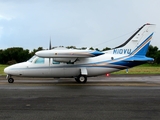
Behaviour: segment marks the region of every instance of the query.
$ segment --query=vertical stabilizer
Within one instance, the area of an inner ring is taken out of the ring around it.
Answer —
[[[112,52],[114,54],[119,54],[134,55],[146,55],[146,53],[148,49],[150,42],[154,32],[155,26],[154,24],[145,24],[135,32],[126,42],[119,46],[114,48],[115,49],[110,50],[110,52]]]

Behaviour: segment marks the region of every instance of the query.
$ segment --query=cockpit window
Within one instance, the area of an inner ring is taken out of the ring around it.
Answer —
[[[34,56],[27,61],[32,62],[36,56]]]
[[[43,64],[44,62],[44,58],[39,58],[34,62],[37,64]]]

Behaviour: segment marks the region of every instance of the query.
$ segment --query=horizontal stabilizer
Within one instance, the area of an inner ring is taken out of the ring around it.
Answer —
[[[132,57],[130,57],[124,60],[125,61],[154,61],[154,59],[149,57],[136,55]]]

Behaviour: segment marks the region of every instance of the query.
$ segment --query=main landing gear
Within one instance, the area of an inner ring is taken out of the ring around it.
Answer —
[[[8,83],[13,83],[14,81],[14,79],[10,76],[12,75],[7,75],[6,79],[7,78],[8,79]]]
[[[77,77],[75,77],[75,80],[79,83],[86,83],[87,81],[87,76],[85,75],[80,75]]]

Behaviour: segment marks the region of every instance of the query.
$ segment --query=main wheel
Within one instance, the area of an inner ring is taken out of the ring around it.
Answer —
[[[11,83],[15,82],[14,81],[14,79],[12,78],[8,78],[8,82]]]
[[[77,82],[82,83],[86,83],[87,81],[87,76],[85,75],[79,75],[76,79]]]

